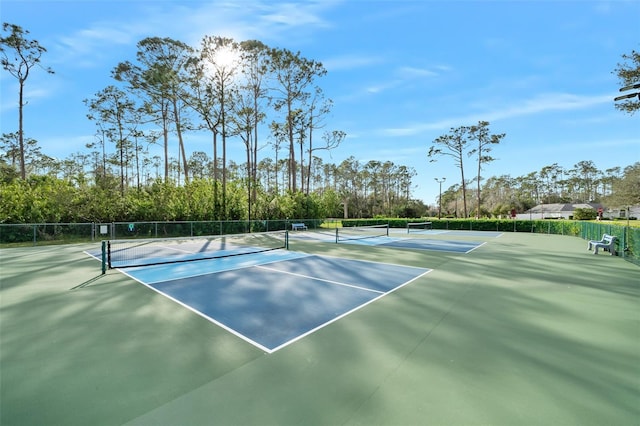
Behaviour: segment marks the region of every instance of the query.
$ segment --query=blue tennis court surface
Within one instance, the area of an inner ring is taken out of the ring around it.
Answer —
[[[426,250],[462,253],[467,253],[479,247],[485,243],[481,242],[466,241],[452,240],[439,240],[419,239],[405,238],[403,239],[396,239],[386,242],[382,242],[378,245],[386,247],[400,248]]]
[[[411,230],[410,234],[427,235],[439,235],[464,236],[471,236],[478,237],[493,238],[500,237],[504,233],[499,231],[484,231],[462,230],[431,229],[426,229],[424,230]],[[409,234],[405,229],[394,228],[396,229],[390,229],[390,233],[401,234]]]
[[[438,251],[461,253],[467,253],[481,246],[484,242],[465,241],[455,240],[440,240],[420,238],[375,237],[370,238],[365,238],[341,241],[341,243],[365,245],[373,246],[384,247]]]
[[[351,237],[347,236],[338,240],[340,244],[350,244],[387,247],[406,249],[428,250],[435,251],[461,253],[468,253],[486,243],[485,242],[475,241],[431,239],[425,238],[424,235],[434,235],[445,234],[455,236],[467,236],[492,238],[501,236],[502,232],[480,231],[460,231],[438,230],[412,230],[410,234],[404,229],[395,228],[389,230],[389,236],[375,235],[367,235]],[[298,232],[291,234],[289,238],[302,241],[336,242],[336,237],[335,232],[325,230],[321,231]],[[417,238],[412,238],[411,235],[422,235]]]
[[[172,264],[133,268],[126,271],[129,276],[233,333],[269,353],[273,352],[388,294],[427,273],[429,269],[296,253],[288,251],[276,251],[267,253],[178,264]]]

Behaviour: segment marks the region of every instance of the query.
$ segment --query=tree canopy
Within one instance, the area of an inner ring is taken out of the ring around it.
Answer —
[[[620,97],[625,98],[620,100],[614,104],[617,109],[632,115],[640,109],[640,87],[636,87],[640,82],[640,51],[632,50],[630,54],[622,54],[623,61],[618,64],[614,71],[619,80],[621,88],[631,88],[623,91],[626,93]]]

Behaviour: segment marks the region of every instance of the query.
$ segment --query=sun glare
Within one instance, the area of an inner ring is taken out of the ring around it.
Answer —
[[[232,68],[237,66],[239,62],[239,54],[237,50],[230,47],[223,47],[216,51],[214,57],[214,61],[217,66],[221,68]]]

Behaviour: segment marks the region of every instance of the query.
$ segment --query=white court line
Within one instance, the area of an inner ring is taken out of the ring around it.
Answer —
[[[155,292],[167,298],[203,318],[213,323],[254,346],[267,353],[272,353],[272,350],[266,347],[244,335],[234,329],[215,319],[186,303],[142,281],[133,276],[129,275],[125,271],[119,270],[120,272]]]
[[[386,292],[380,294],[376,297],[342,314],[337,316],[330,320],[284,343],[266,352],[271,354],[295,342],[304,338],[329,325],[371,304],[405,286],[431,272],[433,271],[430,268],[423,273],[396,287]]]
[[[187,275],[176,278],[176,277],[169,274],[161,279],[148,281],[147,284],[156,284],[173,281],[181,279],[186,279],[237,270],[246,269],[257,266],[297,259],[312,256],[308,254],[296,252],[297,256],[289,256],[266,260],[259,260],[265,257],[264,253],[244,253],[237,256],[232,256],[213,258],[196,259],[178,263],[170,263],[159,265],[144,265],[134,267],[136,268],[148,268],[152,269],[158,267],[170,269],[179,265],[183,266],[193,264],[190,262],[199,262],[197,266],[206,265],[206,262],[212,262],[217,264],[224,263],[231,263],[220,269],[203,269],[202,272],[192,272]],[[131,277],[132,276],[125,272],[126,268],[113,268]],[[243,260],[237,262],[233,262],[225,259]]]
[[[258,268],[290,275],[310,279],[317,281],[325,282],[342,286],[349,287],[357,289],[376,293],[380,294],[384,294],[384,292],[354,285],[340,282],[336,281],[323,279],[311,276],[304,275],[296,273],[285,271],[280,270],[259,265],[254,265]]]
[[[370,300],[351,309],[287,341],[273,348],[269,348],[263,345],[225,324],[191,306],[187,303],[183,302],[148,283],[141,280],[121,269],[116,269],[120,272],[146,287],[163,296],[203,318],[220,327],[266,353],[271,354],[293,343],[298,341],[331,324],[363,308],[387,295],[392,293],[429,273],[433,271],[432,269],[423,268],[401,265],[402,267],[409,268],[423,269],[424,272],[397,286],[385,292],[334,281],[321,279],[320,278],[278,270],[260,265],[249,265],[268,270],[288,274],[314,280],[321,281],[371,292],[378,295]],[[352,261],[359,262],[380,263],[384,264],[386,263],[364,260],[346,259]],[[282,259],[267,263],[274,263],[293,259]],[[302,252],[303,257],[312,256]],[[399,265],[388,263],[390,265],[398,266]]]
[[[463,253],[465,254],[469,253],[486,244],[488,243],[486,242],[482,242],[482,243]]]

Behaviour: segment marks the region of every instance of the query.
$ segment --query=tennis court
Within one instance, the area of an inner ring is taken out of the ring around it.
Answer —
[[[635,425],[640,417],[640,341],[638,337],[640,290],[640,268],[618,257],[592,254],[581,238],[540,234],[506,233],[500,237],[428,235],[428,239],[469,239],[484,243],[468,254],[292,239],[288,251],[279,249],[260,253],[256,265],[241,264],[247,255],[236,256],[233,262],[221,259],[109,270],[102,276],[99,262],[84,252],[98,250],[97,245],[41,246],[0,250],[0,424],[5,425],[211,425],[353,425],[492,424]],[[253,310],[279,299],[296,322],[316,308],[325,311],[330,299],[343,311],[349,308],[334,300],[361,294],[321,280],[360,285],[381,292],[374,302],[358,304],[348,315],[331,314],[328,323],[270,352],[222,326],[224,315],[211,320],[178,302],[162,284],[169,281],[193,297],[195,288],[207,295],[213,279],[221,286],[211,297],[224,300],[224,311],[235,317],[260,318]],[[235,263],[235,267],[206,270],[205,264]],[[259,286],[265,289],[266,304],[255,293]],[[300,273],[300,280],[280,279]],[[280,251],[293,257],[278,258]]]
[[[371,246],[376,246],[400,249],[426,250],[459,253],[466,254],[478,248],[484,243],[480,242],[470,241],[444,240],[436,240],[420,238],[386,237],[371,237],[371,238],[342,241],[346,244],[353,244]]]
[[[275,351],[386,295],[427,273],[430,269],[394,265],[376,262],[335,258],[285,250],[288,246],[288,232],[278,231],[267,233],[244,234],[225,236],[154,239],[116,240],[106,242],[101,249],[87,252],[91,257],[108,263],[109,268],[121,268],[128,276],[216,324],[268,353]]]
[[[443,235],[456,236],[469,237],[492,238],[496,238],[501,236],[504,232],[494,231],[483,231],[461,230],[432,229],[413,229],[408,232],[403,229],[394,229],[394,233],[406,234],[433,235]]]
[[[268,353],[273,352],[373,302],[429,272],[428,269],[289,252],[259,253],[200,261],[193,264],[167,264],[129,269],[125,272],[130,277],[218,325]]]
[[[426,250],[459,253],[468,253],[484,244],[484,241],[472,241],[464,239],[452,240],[437,238],[429,238],[429,236],[435,236],[443,234],[454,236],[493,238],[501,235],[501,233],[489,232],[445,231],[426,229],[412,229],[409,234],[409,229],[391,228],[385,225],[368,226],[345,228],[339,228],[307,232],[293,233],[291,238],[303,241],[318,241],[371,246],[377,246],[401,249]]]

